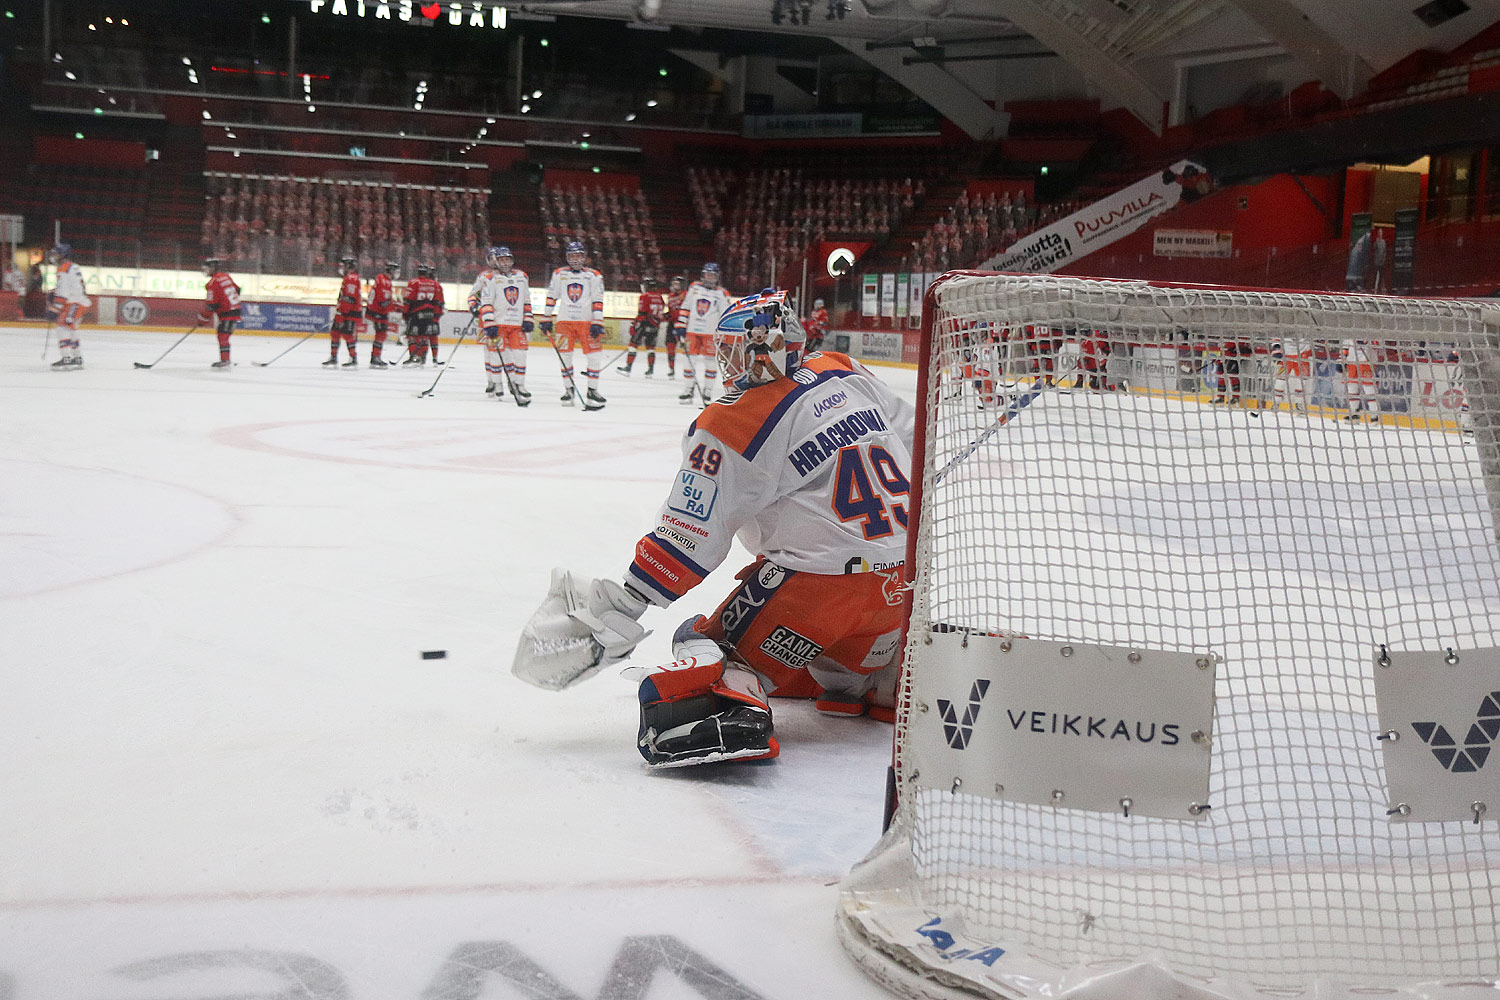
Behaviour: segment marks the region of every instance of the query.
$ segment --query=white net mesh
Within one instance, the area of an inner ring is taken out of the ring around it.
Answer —
[[[938,286],[925,390],[926,448],[917,458],[922,489],[909,665],[920,637],[936,626],[1147,649],[1210,650],[1220,655],[1208,822],[1188,823],[1019,804],[904,786],[901,808],[921,903],[951,910],[1065,967],[1103,956],[1154,956],[1181,973],[1265,983],[1336,977],[1500,976],[1500,834],[1495,823],[1389,823],[1370,665],[1373,649],[1468,649],[1500,645],[1500,572],[1494,514],[1500,405],[1500,349],[1478,303],[1166,287],[1051,277],[960,276]]]

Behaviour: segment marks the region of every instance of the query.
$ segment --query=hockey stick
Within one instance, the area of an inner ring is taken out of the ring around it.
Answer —
[[[530,401],[529,397],[523,400],[517,392],[516,385],[512,379],[509,371],[502,360],[501,372],[510,391],[512,399],[520,409],[529,405]]]
[[[603,408],[604,404],[591,403],[578,389],[569,365],[564,359],[558,346],[555,338],[552,334],[548,334],[549,341],[552,345],[560,363],[560,369],[567,372],[566,376],[571,392],[580,402],[585,411],[595,411]]]
[[[438,383],[451,365],[452,360],[459,347],[466,339],[474,324],[473,316],[461,333],[460,338],[456,341],[447,362],[441,362],[441,369],[431,386],[426,390],[418,394],[418,398],[425,398],[431,396],[434,392]],[[434,362],[438,364],[436,356],[434,351]]]
[[[1028,391],[1012,399],[1005,411],[1000,414],[990,428],[945,465],[934,477],[933,484],[940,483],[949,472],[976,452],[1021,412],[1050,388],[1056,388],[1056,385],[1048,385],[1044,379],[1037,377]],[[1070,371],[1065,377],[1070,377],[1074,373]]]
[[[137,369],[150,369],[160,362],[178,346],[194,333],[201,325],[201,323],[195,323],[191,329],[184,334],[156,359],[150,363],[145,363],[135,362],[133,366]]]
[[[290,347],[266,362],[253,362],[254,365],[261,367],[267,367],[286,355],[308,340],[321,334],[328,334],[330,330],[312,331],[304,337],[300,339]]]
[[[613,369],[619,362],[623,358],[634,348],[628,347],[618,354],[607,364],[601,369],[601,373]]]
[[[48,320],[41,356],[44,361],[47,356],[52,342],[55,323],[55,317],[49,308],[48,315]]]

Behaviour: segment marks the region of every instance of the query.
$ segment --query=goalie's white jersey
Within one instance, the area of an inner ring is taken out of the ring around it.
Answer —
[[[810,357],[792,376],[720,398],[702,412],[684,436],[682,465],[652,529],[638,544],[626,578],[641,593],[663,607],[702,581],[727,555],[736,533],[746,548],[781,567],[807,573],[830,575],[888,570],[904,563],[914,409],[859,363],[842,354],[824,353]]]

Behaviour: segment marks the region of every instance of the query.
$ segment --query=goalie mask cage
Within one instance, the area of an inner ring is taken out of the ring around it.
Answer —
[[[1500,308],[1472,302],[964,272],[946,274],[926,293],[908,557],[913,588],[893,764],[894,810],[884,837],[841,885],[837,930],[848,953],[893,993],[926,997],[1178,997],[1464,995],[1500,978],[1500,771],[1499,706],[1472,708],[1500,682],[1500,564],[1496,543],[1500,462]],[[1075,753],[1123,753],[1151,734],[1137,718],[1111,747],[1115,701],[1145,696],[1201,709],[1204,724],[1177,732],[1189,774],[1165,778],[1052,759]],[[1011,655],[1043,664],[1015,672],[1045,686],[1054,661],[1102,723],[1040,713],[1046,704],[1003,702]],[[1412,731],[1427,710],[1377,702],[1378,671],[1394,660],[1408,669],[1417,700],[1463,676],[1446,729]],[[996,732],[1038,736],[1031,757],[980,746]],[[1417,775],[1412,790],[1393,789],[1397,749]],[[1119,667],[1157,660],[1164,678],[1135,681]],[[946,701],[923,691],[923,678],[943,674]],[[1155,815],[1129,809],[1159,792]],[[1056,785],[1059,766],[1087,795]],[[968,768],[938,773],[944,753]]]

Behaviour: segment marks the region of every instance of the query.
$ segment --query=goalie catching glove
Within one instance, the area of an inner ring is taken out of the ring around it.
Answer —
[[[513,661],[512,674],[531,685],[551,690],[562,690],[594,674],[605,667],[621,663],[649,633],[637,621],[649,603],[625,585],[601,578],[589,582],[585,588],[566,570],[554,569],[548,594],[523,629]]]

